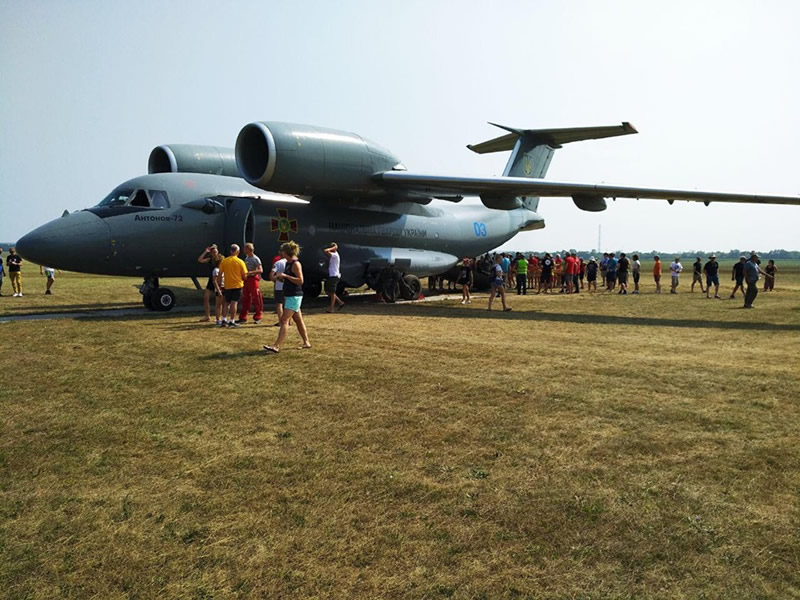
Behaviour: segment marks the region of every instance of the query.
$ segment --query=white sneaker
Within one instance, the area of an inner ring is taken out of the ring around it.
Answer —
[[[20,294],[16,293],[15,294],[14,292],[13,297],[19,297]]]
[[[471,304],[471,300],[467,300],[466,302],[467,304]]]
[[[466,304],[466,300],[462,300],[461,303],[462,305]]]
[[[21,293],[18,294],[19,297],[23,297],[23,294]]]

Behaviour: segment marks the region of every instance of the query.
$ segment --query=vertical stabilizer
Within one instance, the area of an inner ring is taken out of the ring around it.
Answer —
[[[488,153],[511,150],[511,155],[502,176],[515,177],[544,178],[546,174],[555,151],[565,143],[638,133],[630,123],[625,122],[617,126],[551,129],[518,129],[490,123],[510,133],[476,145],[468,145],[469,149],[477,153]],[[533,211],[538,209],[539,197],[517,197],[520,204]],[[484,203],[490,206],[497,203],[499,199],[484,199]]]

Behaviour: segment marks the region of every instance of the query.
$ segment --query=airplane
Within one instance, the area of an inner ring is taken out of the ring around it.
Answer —
[[[444,273],[465,256],[478,256],[500,246],[520,232],[541,229],[546,223],[538,211],[539,197],[570,197],[578,208],[587,211],[605,211],[607,198],[642,198],[686,201],[800,205],[800,196],[772,196],[551,181],[544,178],[555,151],[570,143],[639,133],[629,122],[611,126],[550,129],[521,129],[497,125],[505,134],[467,148],[476,153],[512,152],[501,177],[460,177],[409,172],[404,163],[387,149],[354,133],[310,125],[268,121],[248,123],[239,132],[234,149],[180,144],[156,146],[149,155],[148,174],[124,181],[95,206],[65,215],[36,228],[18,241],[17,250],[25,260],[66,270],[98,274],[142,277],[143,304],[150,310],[168,311],[176,304],[173,292],[160,284],[163,277],[189,277],[200,288],[197,278],[207,276],[209,268],[195,260],[200,250],[215,242],[224,254],[231,244],[254,243],[261,254],[276,254],[280,243],[292,239],[304,247],[305,294],[316,297],[327,274],[322,249],[334,241],[340,246],[342,286],[359,287],[366,284],[389,300],[417,298],[421,289],[420,278]],[[465,196],[478,196],[482,204],[459,204]]]

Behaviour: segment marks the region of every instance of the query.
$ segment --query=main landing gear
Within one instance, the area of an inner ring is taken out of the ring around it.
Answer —
[[[370,287],[380,294],[386,302],[391,303],[395,302],[399,296],[402,300],[415,300],[421,295],[422,284],[417,276],[410,274],[404,274],[392,267],[386,267],[380,271],[372,274],[372,277],[368,278],[368,283]]]
[[[150,277],[145,279],[139,290],[143,297],[143,304],[148,310],[164,312],[172,309],[175,305],[176,300],[174,294],[170,289],[159,287],[159,282],[157,277]]]

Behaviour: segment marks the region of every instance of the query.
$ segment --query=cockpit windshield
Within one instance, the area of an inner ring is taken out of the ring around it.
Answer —
[[[125,205],[133,194],[135,190],[118,188],[113,191],[97,205],[98,207],[105,206],[120,206]]]
[[[113,191],[96,206],[100,207],[129,206],[162,209],[170,206],[166,191],[160,190],[150,190],[138,189],[118,188]]]

